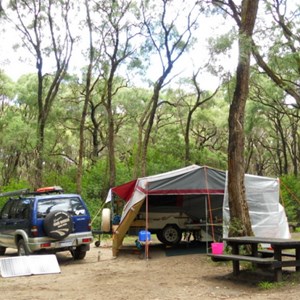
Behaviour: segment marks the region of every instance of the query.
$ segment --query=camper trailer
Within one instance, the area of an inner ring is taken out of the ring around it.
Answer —
[[[220,240],[222,237],[222,208],[223,196],[213,196],[213,207],[211,215],[206,214],[208,202],[212,200],[204,195],[157,195],[148,197],[148,212],[146,212],[146,204],[145,201],[135,219],[131,224],[129,231],[129,235],[135,235],[146,226],[150,232],[156,235],[159,241],[167,245],[172,245],[177,244],[184,238],[189,241],[192,239],[198,241],[209,241]]]
[[[204,166],[191,165],[187,167],[156,175],[136,179],[110,189],[105,203],[114,203],[116,198],[124,200],[125,204],[120,215],[120,219],[113,233],[113,251],[116,255],[125,235],[141,229],[155,233],[162,242],[168,244],[177,244],[181,239],[182,235],[190,234],[203,241],[212,240],[216,241],[221,237],[226,237],[228,233],[228,226],[230,218],[227,185],[227,172]],[[272,178],[245,174],[246,197],[254,235],[265,237],[289,238],[290,236],[287,220],[283,206],[279,202],[279,182],[276,178]]]

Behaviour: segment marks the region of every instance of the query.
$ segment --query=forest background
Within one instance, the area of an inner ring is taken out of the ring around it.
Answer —
[[[188,1],[166,0],[149,1],[137,0],[106,1],[30,0],[0,1],[1,43],[0,49],[3,53],[0,63],[0,146],[1,192],[25,188],[59,185],[67,192],[81,192],[94,217],[102,205],[109,188],[141,176],[156,174],[192,164],[206,165],[227,170],[228,132],[228,116],[235,86],[236,48],[238,29],[233,19],[226,11],[226,4],[232,3],[239,13],[241,1]],[[300,213],[298,200],[300,196],[299,169],[300,151],[299,120],[300,92],[300,58],[299,5],[291,0],[261,0],[251,46],[253,59],[251,64],[250,93],[245,112],[245,173],[281,178],[281,198],[290,221],[299,221]],[[10,76],[12,67],[17,72],[25,65],[33,66],[28,72],[15,79]],[[6,58],[13,55],[20,65],[14,68]],[[13,45],[6,39],[13,36]]]

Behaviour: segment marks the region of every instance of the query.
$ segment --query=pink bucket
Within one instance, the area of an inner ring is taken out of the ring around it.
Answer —
[[[224,247],[224,243],[213,243],[211,244],[212,250],[212,254],[223,254]]]

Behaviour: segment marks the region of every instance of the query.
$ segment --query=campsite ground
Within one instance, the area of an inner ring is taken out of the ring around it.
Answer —
[[[120,252],[117,258],[113,259],[110,240],[102,241],[99,248],[92,245],[91,250],[83,261],[73,261],[69,253],[62,253],[57,255],[61,270],[61,274],[39,275],[24,277],[0,278],[0,291],[2,299],[33,299],[37,300],[54,299],[81,299],[91,299],[138,300],[145,299],[149,300],[204,299],[284,299],[294,300],[299,299],[300,291],[300,279],[286,279],[283,284],[276,286],[268,283],[272,277],[265,277],[261,274],[246,272],[237,280],[232,277],[230,264],[212,262],[205,254],[194,254],[184,255],[178,251],[177,255],[167,255],[165,249],[154,241],[150,247],[150,259],[145,259],[134,246],[134,241],[129,242]],[[11,250],[6,256],[14,255],[15,251]]]

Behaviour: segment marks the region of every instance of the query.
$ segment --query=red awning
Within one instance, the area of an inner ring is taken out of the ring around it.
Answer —
[[[117,195],[122,199],[126,201],[128,201],[130,198],[135,188],[135,187],[137,180],[133,180],[133,181],[128,182],[124,184],[117,186],[113,188],[112,187],[112,192]]]

